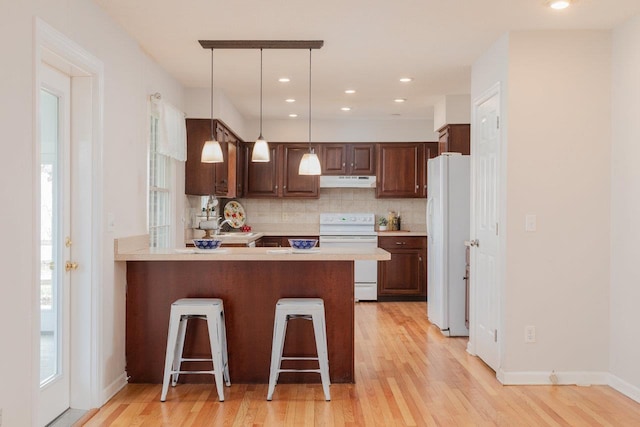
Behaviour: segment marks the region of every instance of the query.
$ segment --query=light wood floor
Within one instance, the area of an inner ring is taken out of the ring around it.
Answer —
[[[332,402],[325,402],[320,384],[278,384],[272,402],[266,402],[267,385],[234,384],[225,390],[225,403],[219,403],[213,385],[180,385],[170,390],[166,403],[159,402],[161,385],[132,384],[126,387],[97,412],[85,425],[90,426],[201,426],[233,425],[250,426],[429,426],[640,426],[640,404],[605,386],[502,386],[495,378],[495,373],[478,359],[465,353],[466,338],[445,338],[426,320],[426,303],[403,302],[399,303],[360,303],[356,305],[356,384],[335,384],[331,386]]]

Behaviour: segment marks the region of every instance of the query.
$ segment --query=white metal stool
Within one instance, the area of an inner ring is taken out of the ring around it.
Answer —
[[[271,401],[280,372],[311,372],[320,373],[326,401],[330,400],[329,388],[330,384],[325,316],[324,303],[321,298],[283,298],[278,300],[276,305],[270,371],[267,400]],[[313,321],[314,332],[317,352],[317,357],[282,357],[288,319],[300,318]],[[319,369],[281,369],[282,360],[317,360],[319,364]]]
[[[184,298],[173,302],[171,307],[161,400],[165,402],[170,380],[172,387],[176,385],[180,374],[214,374],[219,401],[224,401],[224,396],[222,383],[224,378],[226,385],[230,387],[225,323],[223,301],[216,298]],[[194,318],[206,320],[211,348],[211,359],[189,358],[183,358],[184,342],[188,320]],[[203,370],[185,371],[181,370],[181,363],[186,362],[201,362],[212,361],[212,370]]]

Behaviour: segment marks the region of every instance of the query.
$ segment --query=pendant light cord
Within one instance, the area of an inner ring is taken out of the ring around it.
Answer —
[[[214,121],[213,116],[213,110],[214,84],[213,67],[214,69],[213,56],[213,50],[215,49],[211,49],[211,90],[210,109],[210,113],[211,121],[210,125],[211,129],[211,141],[215,141]]]
[[[308,140],[309,148],[309,152],[313,152],[311,150],[311,67],[312,49],[309,49],[309,101],[308,114],[309,128],[308,133],[309,131]]]
[[[263,49],[260,49],[260,130],[259,135],[260,135],[259,139],[262,139],[262,132],[263,110]]]

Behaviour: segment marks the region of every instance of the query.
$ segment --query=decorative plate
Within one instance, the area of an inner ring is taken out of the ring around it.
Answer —
[[[230,226],[236,229],[242,227],[245,223],[246,219],[246,215],[244,209],[242,205],[236,201],[230,201],[225,205],[224,212],[224,219],[229,220]]]

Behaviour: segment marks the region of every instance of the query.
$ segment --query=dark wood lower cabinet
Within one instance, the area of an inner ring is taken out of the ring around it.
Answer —
[[[261,241],[259,246],[257,243],[257,246],[268,247],[290,247],[288,240],[293,238],[302,239],[317,239],[320,237],[316,236],[264,236],[260,239]]]
[[[379,236],[379,247],[391,253],[391,261],[378,263],[378,301],[426,300],[427,282],[426,276],[427,260],[427,247],[426,237]]]

